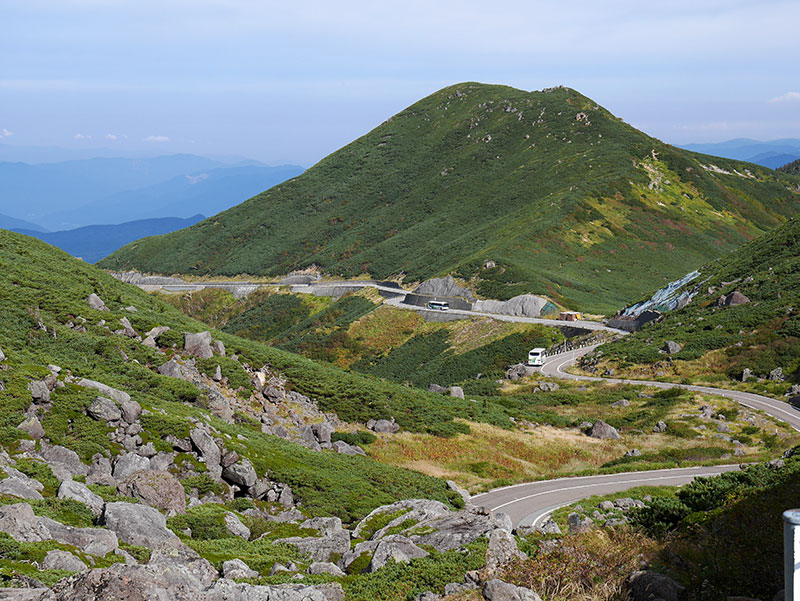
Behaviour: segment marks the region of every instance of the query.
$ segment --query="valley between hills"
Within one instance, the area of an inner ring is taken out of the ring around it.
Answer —
[[[771,598],[782,585],[781,511],[795,504],[800,470],[800,297],[800,180],[789,165],[782,171],[682,150],[648,137],[569,87],[531,92],[464,82],[423,99],[293,179],[186,229],[133,242],[92,266],[32,237],[0,229],[0,598],[37,601],[71,599],[328,600],[635,599]],[[543,365],[526,365],[530,349],[548,352]]]

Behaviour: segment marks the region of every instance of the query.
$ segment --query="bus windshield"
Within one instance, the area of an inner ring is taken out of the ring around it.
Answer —
[[[439,310],[444,311],[449,310],[449,302],[431,301],[427,303],[427,308],[434,310]]]

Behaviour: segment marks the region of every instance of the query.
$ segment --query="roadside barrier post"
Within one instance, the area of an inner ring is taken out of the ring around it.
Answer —
[[[785,601],[796,601],[800,600],[800,509],[793,509],[783,512],[784,528],[784,564],[785,586]]]

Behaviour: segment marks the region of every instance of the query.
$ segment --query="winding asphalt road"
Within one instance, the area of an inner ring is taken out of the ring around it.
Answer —
[[[519,484],[493,490],[473,497],[472,502],[477,505],[509,514],[515,526],[540,525],[553,510],[579,501],[589,496],[610,494],[645,485],[662,486],[676,486],[689,483],[696,477],[711,476],[738,469],[737,464],[723,466],[680,468],[583,477],[575,477]],[[757,409],[788,424],[800,432],[800,412],[784,402],[755,394],[709,387],[660,382],[592,377],[570,374],[564,370],[596,347],[586,347],[582,349],[549,357],[541,369],[543,375],[574,380],[604,381],[613,383],[640,384],[663,388],[681,387],[688,390],[713,394],[729,398],[751,408]]]

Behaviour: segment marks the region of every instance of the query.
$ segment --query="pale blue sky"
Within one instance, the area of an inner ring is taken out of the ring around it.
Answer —
[[[552,2],[504,0],[500,2],[413,0],[394,2],[292,0],[288,2],[221,0],[27,0],[0,2],[0,143],[10,144],[116,148],[122,151],[245,155],[272,163],[289,162],[309,165],[367,131],[414,101],[444,86],[467,80],[506,84],[527,90],[563,84],[577,89],[647,133],[673,143],[718,141],[736,137],[767,139],[800,136],[800,34],[800,2],[715,0]]]

